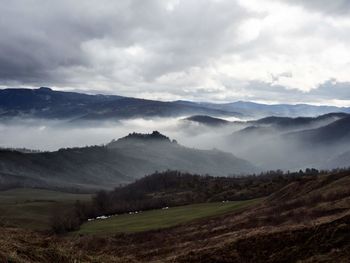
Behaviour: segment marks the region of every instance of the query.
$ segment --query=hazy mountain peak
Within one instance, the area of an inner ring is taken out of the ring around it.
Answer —
[[[149,134],[145,133],[131,133],[125,137],[120,139],[132,139],[149,140],[163,140],[170,141],[170,139],[166,136],[157,131],[153,131],[153,132]]]
[[[41,87],[37,90],[42,91],[46,91],[50,92],[53,91],[51,88],[47,87]]]
[[[191,116],[184,119],[186,120],[202,124],[206,125],[215,126],[219,126],[229,124],[230,122],[223,119],[218,118],[209,116],[207,115],[195,115]]]
[[[170,138],[162,134],[158,131],[154,131],[151,133],[135,133],[137,132],[129,133],[128,135],[117,140],[113,140],[112,142],[107,145],[113,147],[113,146],[131,142],[152,143],[156,142],[167,143],[177,143],[175,140],[171,141]]]

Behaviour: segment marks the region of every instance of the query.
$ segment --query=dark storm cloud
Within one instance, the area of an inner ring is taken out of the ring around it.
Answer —
[[[179,3],[175,1],[134,1],[130,0],[118,1],[53,1],[36,0],[22,1],[1,1],[2,13],[0,20],[0,78],[2,82],[11,81],[16,81],[20,83],[39,83],[47,80],[53,84],[64,80],[58,78],[73,77],[59,74],[62,70],[66,73],[70,70],[83,69],[87,71],[94,70],[100,74],[108,76],[109,72],[99,72],[99,52],[103,49],[114,52],[119,48],[120,54],[115,54],[112,66],[133,68],[146,79],[156,77],[166,72],[179,70],[194,65],[200,65],[202,61],[209,59],[214,54],[218,55],[224,47],[228,37],[225,34],[236,21],[240,20],[245,13],[236,3],[224,1],[218,2],[208,0],[199,2],[191,0]],[[143,61],[126,61],[124,49],[133,46],[139,46],[145,50],[147,58]],[[175,8],[178,4],[182,8]]]
[[[64,67],[74,65],[81,65],[86,63],[85,59],[81,53],[80,48],[80,43],[85,40],[94,37],[98,37],[101,33],[98,24],[99,21],[92,21],[88,24],[95,26],[89,27],[86,23],[87,17],[82,16],[76,17],[77,6],[66,5],[68,2],[29,1],[2,1],[1,6],[0,31],[1,35],[0,48],[0,76],[2,81],[13,81],[34,83],[38,81],[45,81],[50,80],[50,72],[58,67]]]

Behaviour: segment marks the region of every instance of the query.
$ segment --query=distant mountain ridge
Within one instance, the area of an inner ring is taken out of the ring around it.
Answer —
[[[121,119],[143,117],[164,117],[200,115],[207,115],[215,117],[246,117],[287,116],[291,117],[304,116],[312,117],[333,112],[345,112],[350,113],[350,108],[330,106],[316,106],[304,104],[291,105],[285,104],[281,104],[271,105],[240,101],[236,102],[219,104],[202,102],[180,101],[161,101],[133,98],[114,95],[90,95],[81,93],[57,91],[46,87],[42,87],[38,89],[4,89],[0,90],[0,118],[24,117],[29,118],[64,119],[72,119],[73,121],[96,120],[111,119],[116,120]]]
[[[214,117],[207,115],[196,115],[185,118],[184,120],[193,122],[209,126],[215,126],[219,127],[223,125],[229,125],[227,124],[235,125],[239,124],[248,127],[246,128],[261,127],[272,127],[282,129],[289,129],[301,127],[305,129],[305,127],[314,127],[321,126],[332,123],[334,121],[350,116],[350,114],[341,112],[334,112],[321,115],[314,117],[292,117],[270,116],[266,117],[255,120],[247,121],[228,121],[224,119]]]
[[[146,117],[165,117],[180,116],[196,114],[207,114],[219,116],[241,116],[241,114],[230,111],[226,111],[208,108],[202,106],[198,104],[193,104],[185,105],[181,103],[159,101],[125,97],[113,95],[90,95],[74,92],[69,92],[57,91],[44,87],[37,89],[6,89],[0,90],[0,118],[24,117],[28,118],[65,119],[71,119],[75,121],[92,120],[100,120],[109,119],[116,120],[129,118]]]
[[[246,116],[252,116],[250,117],[260,118],[268,116],[291,117],[298,117],[302,116],[307,117],[314,117],[316,116],[334,112],[341,112],[350,113],[350,107],[322,106],[318,106],[306,104],[274,104],[270,105],[246,101],[236,101],[238,102],[226,103],[223,104],[205,103],[200,104],[210,108],[217,109],[228,111],[233,111],[238,112]]]

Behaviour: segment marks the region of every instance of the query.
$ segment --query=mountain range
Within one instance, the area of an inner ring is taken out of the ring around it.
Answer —
[[[345,162],[348,150],[350,146],[350,115],[343,113],[331,113],[315,117],[299,117],[295,118],[285,117],[269,117],[252,121],[231,123],[232,127],[239,127],[238,130],[223,138],[223,148],[230,149],[233,153],[246,159],[263,169],[273,169],[294,170],[308,167],[327,168],[347,167],[350,164]]]
[[[0,118],[22,117],[29,118],[60,119],[69,119],[72,121],[109,119],[114,120],[142,117],[166,117],[181,116],[195,114],[205,114],[223,116],[241,116],[241,114],[231,111],[226,111],[218,109],[208,108],[195,103],[185,104],[178,102],[166,102],[133,98],[124,97],[112,95],[93,95],[71,92],[56,91],[46,87],[42,87],[38,89],[8,89],[0,90]]]
[[[267,105],[248,102],[239,102],[224,104],[200,103],[184,101],[163,102],[110,95],[92,95],[70,92],[55,91],[49,88],[37,89],[10,89],[0,90],[0,119],[3,121],[21,118],[63,119],[73,123],[88,120],[116,120],[140,117],[148,118],[185,116],[174,127],[189,136],[200,137],[197,148],[208,149],[215,147],[222,150],[202,150],[185,147],[157,132],[149,134],[132,133],[125,137],[102,146],[60,149],[52,152],[35,152],[4,149],[0,151],[0,185],[4,188],[11,186],[30,186],[52,188],[110,188],[120,184],[128,183],[147,174],[169,169],[201,174],[207,174],[224,176],[236,174],[244,174],[272,169],[295,170],[309,167],[322,168],[348,167],[350,140],[350,121],[349,108],[343,108],[306,105]],[[227,121],[226,117],[245,117],[265,114],[274,115],[245,121]],[[182,122],[197,123],[194,125],[178,125]],[[207,129],[203,129],[196,124],[205,125]],[[312,116],[320,112],[327,112],[324,114]],[[304,116],[293,117],[293,113]],[[213,145],[208,148],[207,141]]]
[[[301,116],[315,116],[332,112],[346,112],[350,113],[350,108],[329,106],[318,106],[303,104],[293,105],[283,104],[269,105],[242,101],[217,104],[213,103],[184,101],[160,101],[126,97],[113,95],[90,95],[81,93],[57,91],[46,87],[42,87],[37,89],[6,89],[0,90],[0,118],[24,117],[29,118],[60,119],[69,119],[74,121],[83,120],[93,120],[110,119],[115,120],[140,117],[165,117],[197,115],[209,115],[217,117],[245,117],[247,118],[273,116],[286,116],[290,117]]]
[[[350,113],[350,108],[348,107],[325,106],[321,106],[305,104],[273,104],[271,105],[258,103],[247,101],[238,101],[236,102],[220,104],[206,103],[202,103],[200,104],[209,108],[222,110],[227,111],[231,111],[238,112],[242,115],[256,118],[260,118],[268,116],[272,116],[297,117],[301,116],[308,117],[313,117],[329,113],[336,112],[341,112]]]

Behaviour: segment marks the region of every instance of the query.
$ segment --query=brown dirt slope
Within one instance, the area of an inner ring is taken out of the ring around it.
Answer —
[[[260,205],[247,210],[212,218],[199,220],[186,224],[167,229],[133,234],[122,234],[106,237],[80,236],[76,237],[68,236],[53,236],[16,229],[0,228],[1,235],[7,238],[0,238],[0,258],[4,262],[75,262],[132,262],[309,262],[350,262],[350,174],[346,173],[333,174],[317,176],[309,176],[292,183],[270,196]]]

